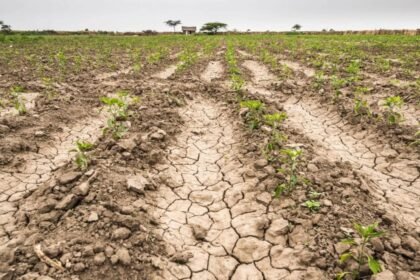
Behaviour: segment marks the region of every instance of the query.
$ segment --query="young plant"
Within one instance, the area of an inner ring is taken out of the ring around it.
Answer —
[[[378,222],[370,225],[365,226],[358,224],[354,224],[354,228],[356,232],[360,237],[356,239],[352,238],[348,239],[342,241],[342,243],[347,244],[355,248],[354,252],[350,252],[342,254],[339,261],[340,263],[344,263],[352,259],[357,262],[357,269],[350,271],[345,271],[337,275],[337,280],[340,280],[349,275],[354,279],[359,279],[361,271],[361,267],[366,264],[368,264],[370,271],[374,274],[381,272],[382,268],[378,261],[370,254],[367,248],[370,244],[372,238],[376,238],[380,237],[384,235],[383,231],[378,230]]]
[[[415,146],[420,146],[420,130],[416,132],[414,136],[414,140],[415,139],[411,144],[410,142],[410,145]]]
[[[104,133],[110,133],[114,139],[120,139],[125,133],[129,129],[124,125],[123,121],[126,121],[128,117],[129,95],[126,91],[121,91],[117,93],[117,97],[104,97],[100,98],[101,102],[105,105],[107,109],[110,114],[110,116],[107,121],[107,126],[104,130]]]
[[[280,128],[280,124],[287,118],[287,114],[284,112],[279,113],[269,114],[263,116],[265,124],[269,125],[271,128],[271,134],[267,144],[265,146],[263,152],[268,160],[272,160],[272,155],[271,157],[272,152],[277,150],[281,148],[281,144],[286,140],[287,140],[287,136],[282,133],[279,128]]]
[[[392,96],[387,98],[386,97],[384,106],[386,110],[385,114],[388,124],[392,125],[400,123],[403,119],[403,114],[399,111],[404,104],[404,102],[400,96]]]
[[[304,152],[299,149],[285,149],[280,151],[284,156],[283,162],[287,167],[283,169],[279,169],[279,172],[283,173],[287,178],[285,183],[279,184],[275,190],[274,195],[277,198],[283,194],[287,194],[291,192],[296,186],[299,180],[297,173],[297,169],[299,162],[300,158]]]
[[[306,207],[312,212],[319,210],[320,206],[320,203],[318,201],[314,200],[307,200],[306,202],[305,200],[304,206]]]
[[[23,115],[27,113],[27,109],[25,104],[26,100],[25,99],[22,95],[24,88],[20,86],[15,86],[11,88],[11,95],[14,107],[18,112],[19,115]]]
[[[262,114],[264,107],[264,103],[258,100],[246,100],[240,102],[240,106],[243,108],[247,108],[249,110],[246,114],[246,120],[249,125],[250,129],[255,129],[259,127],[261,125],[262,119]]]
[[[72,152],[76,152],[75,159],[75,163],[80,170],[86,170],[89,164],[89,159],[86,153],[86,152],[91,150],[92,149],[94,145],[90,142],[81,140],[77,140],[76,143],[76,148],[70,151]]]

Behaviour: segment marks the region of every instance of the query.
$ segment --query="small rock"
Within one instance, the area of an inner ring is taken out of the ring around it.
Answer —
[[[80,195],[85,196],[89,193],[90,187],[90,183],[87,181],[82,183],[76,187],[76,194]]]
[[[113,231],[112,235],[112,239],[117,240],[124,240],[130,237],[131,233],[131,230],[127,229],[129,228],[122,227]]]
[[[189,259],[193,258],[193,254],[190,252],[178,252],[170,258],[170,261],[181,264],[186,264],[189,260]]]
[[[3,264],[12,264],[15,260],[15,253],[16,249],[10,248],[4,245],[0,247],[0,263]]]
[[[193,224],[192,226],[193,232],[195,238],[200,241],[205,240],[205,238],[207,235],[208,230],[203,227],[202,226],[197,224]]]
[[[62,247],[58,244],[54,244],[56,245],[51,245],[47,247],[43,248],[44,253],[51,258],[56,258],[60,255],[62,254]]]
[[[403,238],[402,246],[407,249],[412,250],[410,251],[416,252],[420,251],[420,242],[416,240],[416,239],[409,235],[408,235]]]
[[[323,201],[322,199],[322,205],[328,207],[332,207],[333,205],[333,203],[329,200],[328,199],[324,199]]]
[[[123,139],[119,141],[117,145],[122,149],[126,151],[130,151],[134,149],[137,145],[136,140],[135,138],[129,138],[127,139]]]
[[[313,172],[318,172],[319,170],[317,166],[314,164],[310,163],[307,165],[308,171]]]
[[[340,255],[341,255],[349,250],[350,250],[351,246],[347,244],[345,244],[341,242],[334,244],[335,251]]]
[[[127,179],[127,186],[128,190],[132,191],[139,194],[144,194],[145,192],[145,188],[149,187],[150,185],[149,181],[144,177],[141,175],[135,175],[137,176],[133,176]]]
[[[131,262],[131,258],[129,253],[127,249],[125,248],[121,248],[117,250],[116,255],[118,257],[118,261],[123,264],[125,265],[129,265]]]
[[[10,128],[8,126],[1,124],[0,125],[0,133],[6,133],[10,131]]]
[[[104,253],[103,252],[96,254],[94,257],[94,264],[97,265],[101,265],[106,261],[106,257]]]
[[[373,238],[372,240],[371,238],[371,243],[373,247],[376,252],[381,253],[384,251],[384,246],[382,242],[379,238]]]
[[[18,279],[22,280],[36,280],[40,275],[38,273],[32,272],[28,272],[30,273],[27,273],[23,275]]]
[[[105,255],[109,258],[111,258],[114,253],[114,249],[110,246],[106,246],[105,251]]]
[[[158,130],[150,135],[150,139],[155,140],[159,140],[159,141],[164,139],[166,136],[166,132],[160,129],[158,129]]]
[[[95,212],[91,212],[87,219],[87,222],[95,222],[99,220],[99,218],[98,213]]]
[[[396,278],[394,274],[390,271],[388,270],[386,270],[384,271],[372,276],[371,279],[372,280],[396,280]]]
[[[84,263],[77,263],[73,266],[73,270],[76,272],[80,272],[84,271],[86,267]]]
[[[70,194],[66,196],[58,203],[57,204],[55,208],[61,210],[68,210],[73,208],[78,204],[81,199],[80,197],[74,194]]]
[[[393,235],[389,240],[391,244],[391,246],[395,249],[399,247],[400,247],[401,243],[401,240],[399,236],[397,235]]]
[[[272,199],[272,195],[271,194],[267,192],[264,192],[262,193],[258,195],[257,194],[256,201],[259,203],[263,204],[264,206],[268,206],[270,203]]]
[[[45,132],[40,130],[36,131],[35,131],[34,135],[37,137],[41,137],[45,135]]]
[[[71,171],[71,172],[66,173],[61,176],[58,180],[60,184],[64,185],[72,182],[78,179],[82,176],[82,173],[80,172],[75,172]]]
[[[254,167],[258,169],[261,169],[268,165],[268,161],[265,159],[260,159],[254,162]]]
[[[115,265],[117,263],[118,263],[119,258],[118,257],[117,255],[112,255],[110,259],[111,263]]]

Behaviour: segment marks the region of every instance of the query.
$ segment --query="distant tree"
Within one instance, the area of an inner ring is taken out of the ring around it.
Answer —
[[[335,30],[331,28],[329,31],[330,32],[335,32]]]
[[[301,29],[301,25],[297,24],[295,24],[292,28],[293,31],[295,32],[300,30]]]
[[[173,27],[174,31],[175,34],[176,30],[176,26],[181,24],[181,21],[179,20],[169,20],[164,23],[167,24],[169,26]]]
[[[203,25],[200,30],[202,32],[204,32],[212,34],[217,34],[217,32],[221,29],[225,29],[227,26],[227,24],[219,22],[210,22]]]
[[[1,27],[1,31],[5,33],[10,33],[11,31],[11,26],[9,25],[2,24]]]
[[[327,32],[327,30],[326,29],[322,29],[322,32]]]
[[[11,31],[11,27],[10,25],[6,25],[3,20],[0,20],[0,23],[1,31],[5,33],[10,33]]]

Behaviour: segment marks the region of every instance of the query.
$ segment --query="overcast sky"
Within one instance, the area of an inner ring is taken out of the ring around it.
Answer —
[[[332,28],[336,30],[344,30],[377,29],[381,28],[394,29],[407,28],[411,29],[420,28],[420,0],[0,0],[0,19],[11,25],[14,30],[41,30],[45,29],[66,30],[82,30],[86,28],[93,30],[126,31],[139,31],[150,29],[161,31],[171,30],[163,22],[169,19],[180,19],[184,25],[199,26],[208,21],[219,21],[227,23],[230,29],[261,31],[271,30],[276,31],[290,30],[291,26],[297,23],[301,24],[304,30],[317,30]]]

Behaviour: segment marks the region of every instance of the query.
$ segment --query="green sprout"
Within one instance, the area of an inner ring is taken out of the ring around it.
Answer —
[[[315,211],[319,210],[320,206],[320,203],[318,201],[314,200],[307,200],[306,202],[305,200],[304,206],[308,208],[311,212],[314,211]]]
[[[386,97],[384,106],[386,110],[385,114],[388,124],[392,125],[400,123],[404,119],[403,114],[399,111],[404,104],[404,102],[400,96],[392,96],[387,98]]]
[[[93,144],[87,141],[81,140],[77,140],[76,143],[76,148],[70,151],[72,152],[76,152],[75,158],[75,162],[77,166],[80,170],[86,170],[89,164],[89,159],[86,153],[88,151],[92,150],[94,146]]]
[[[285,156],[283,161],[286,165],[286,169],[279,169],[280,172],[287,176],[287,180],[285,183],[279,184],[276,188],[273,195],[277,198],[283,194],[287,194],[291,192],[295,188],[299,181],[297,173],[297,169],[299,160],[303,153],[303,151],[299,149],[284,149],[280,152]]]
[[[262,112],[264,108],[264,103],[258,100],[248,100],[244,101],[240,101],[240,106],[243,108],[247,108],[248,110],[247,114],[246,115],[246,121],[248,122],[250,129],[254,129],[258,128],[261,124],[262,120]]]
[[[377,238],[383,236],[384,232],[378,230],[378,222],[370,225],[365,226],[358,224],[354,224],[354,228],[359,237],[358,239],[351,238],[342,241],[342,243],[355,247],[355,251],[345,253],[340,256],[339,263],[344,263],[351,259],[355,260],[358,265],[356,270],[352,271],[346,271],[342,272],[337,275],[337,280],[342,280],[347,275],[351,275],[353,279],[358,279],[360,275],[362,265],[368,264],[370,270],[374,275],[382,271],[381,265],[379,263],[369,252],[367,248],[372,238]]]

